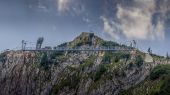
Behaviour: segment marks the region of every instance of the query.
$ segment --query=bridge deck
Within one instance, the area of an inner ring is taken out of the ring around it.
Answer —
[[[78,49],[64,48],[60,48],[58,49],[26,49],[23,51],[131,51],[134,49],[115,49],[107,48],[103,48],[97,49],[99,48],[89,49]]]

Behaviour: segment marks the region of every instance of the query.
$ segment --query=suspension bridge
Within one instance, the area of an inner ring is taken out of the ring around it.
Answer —
[[[30,47],[25,47],[27,48],[21,50],[26,51],[131,51],[134,49],[132,48],[125,49],[121,48],[117,47],[118,48],[109,48],[105,47],[91,48],[93,47],[85,48],[73,48],[61,47],[63,48],[59,47],[58,47],[54,49],[50,48],[51,49],[47,48],[38,49]]]
[[[136,47],[136,43],[133,39],[133,41],[129,41],[129,45],[125,45],[127,46],[126,48],[121,45],[119,46],[113,46],[115,47],[111,46],[106,46],[108,47],[100,46],[97,47],[92,45],[91,46],[81,47],[75,46],[77,47],[71,47],[73,48],[69,47],[65,46],[66,47],[58,47],[52,48],[51,46],[47,46],[42,48],[42,44],[44,39],[42,37],[40,38],[39,38],[34,46],[35,47],[29,47],[26,45],[30,42],[22,40],[22,46],[21,50],[24,51],[45,51],[43,52],[50,51],[109,51],[107,52],[111,51],[109,52],[122,51],[133,51]],[[32,41],[31,45],[33,43]]]

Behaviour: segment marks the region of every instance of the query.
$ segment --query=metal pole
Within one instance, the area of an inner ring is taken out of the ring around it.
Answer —
[[[22,47],[21,47],[23,51],[24,47],[24,42],[26,41],[22,40]]]

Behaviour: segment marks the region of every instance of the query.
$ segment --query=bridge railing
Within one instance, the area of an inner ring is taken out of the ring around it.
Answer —
[[[119,47],[76,47],[72,48],[68,47],[63,47],[49,48],[45,48],[37,49],[34,47],[27,47],[23,50],[28,51],[130,51],[133,49],[131,48],[127,48],[127,49]]]

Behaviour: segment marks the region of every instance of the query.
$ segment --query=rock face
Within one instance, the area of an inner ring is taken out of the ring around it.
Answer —
[[[116,95],[122,90],[127,89],[139,83],[145,79],[150,73],[151,65],[145,63],[141,60],[135,60],[130,58],[131,55],[127,52],[111,53],[113,52],[69,52],[66,54],[63,52],[34,52],[12,51],[2,53],[0,57],[0,95],[76,95],[74,94],[83,95]],[[103,40],[92,34],[84,33],[73,41],[69,43],[61,45],[62,46],[66,45],[67,46],[86,46],[90,44],[98,45],[103,45]],[[117,45],[119,44],[113,43],[111,45]]]
[[[153,63],[153,59],[151,55],[147,54],[145,54],[145,62],[149,63]]]

